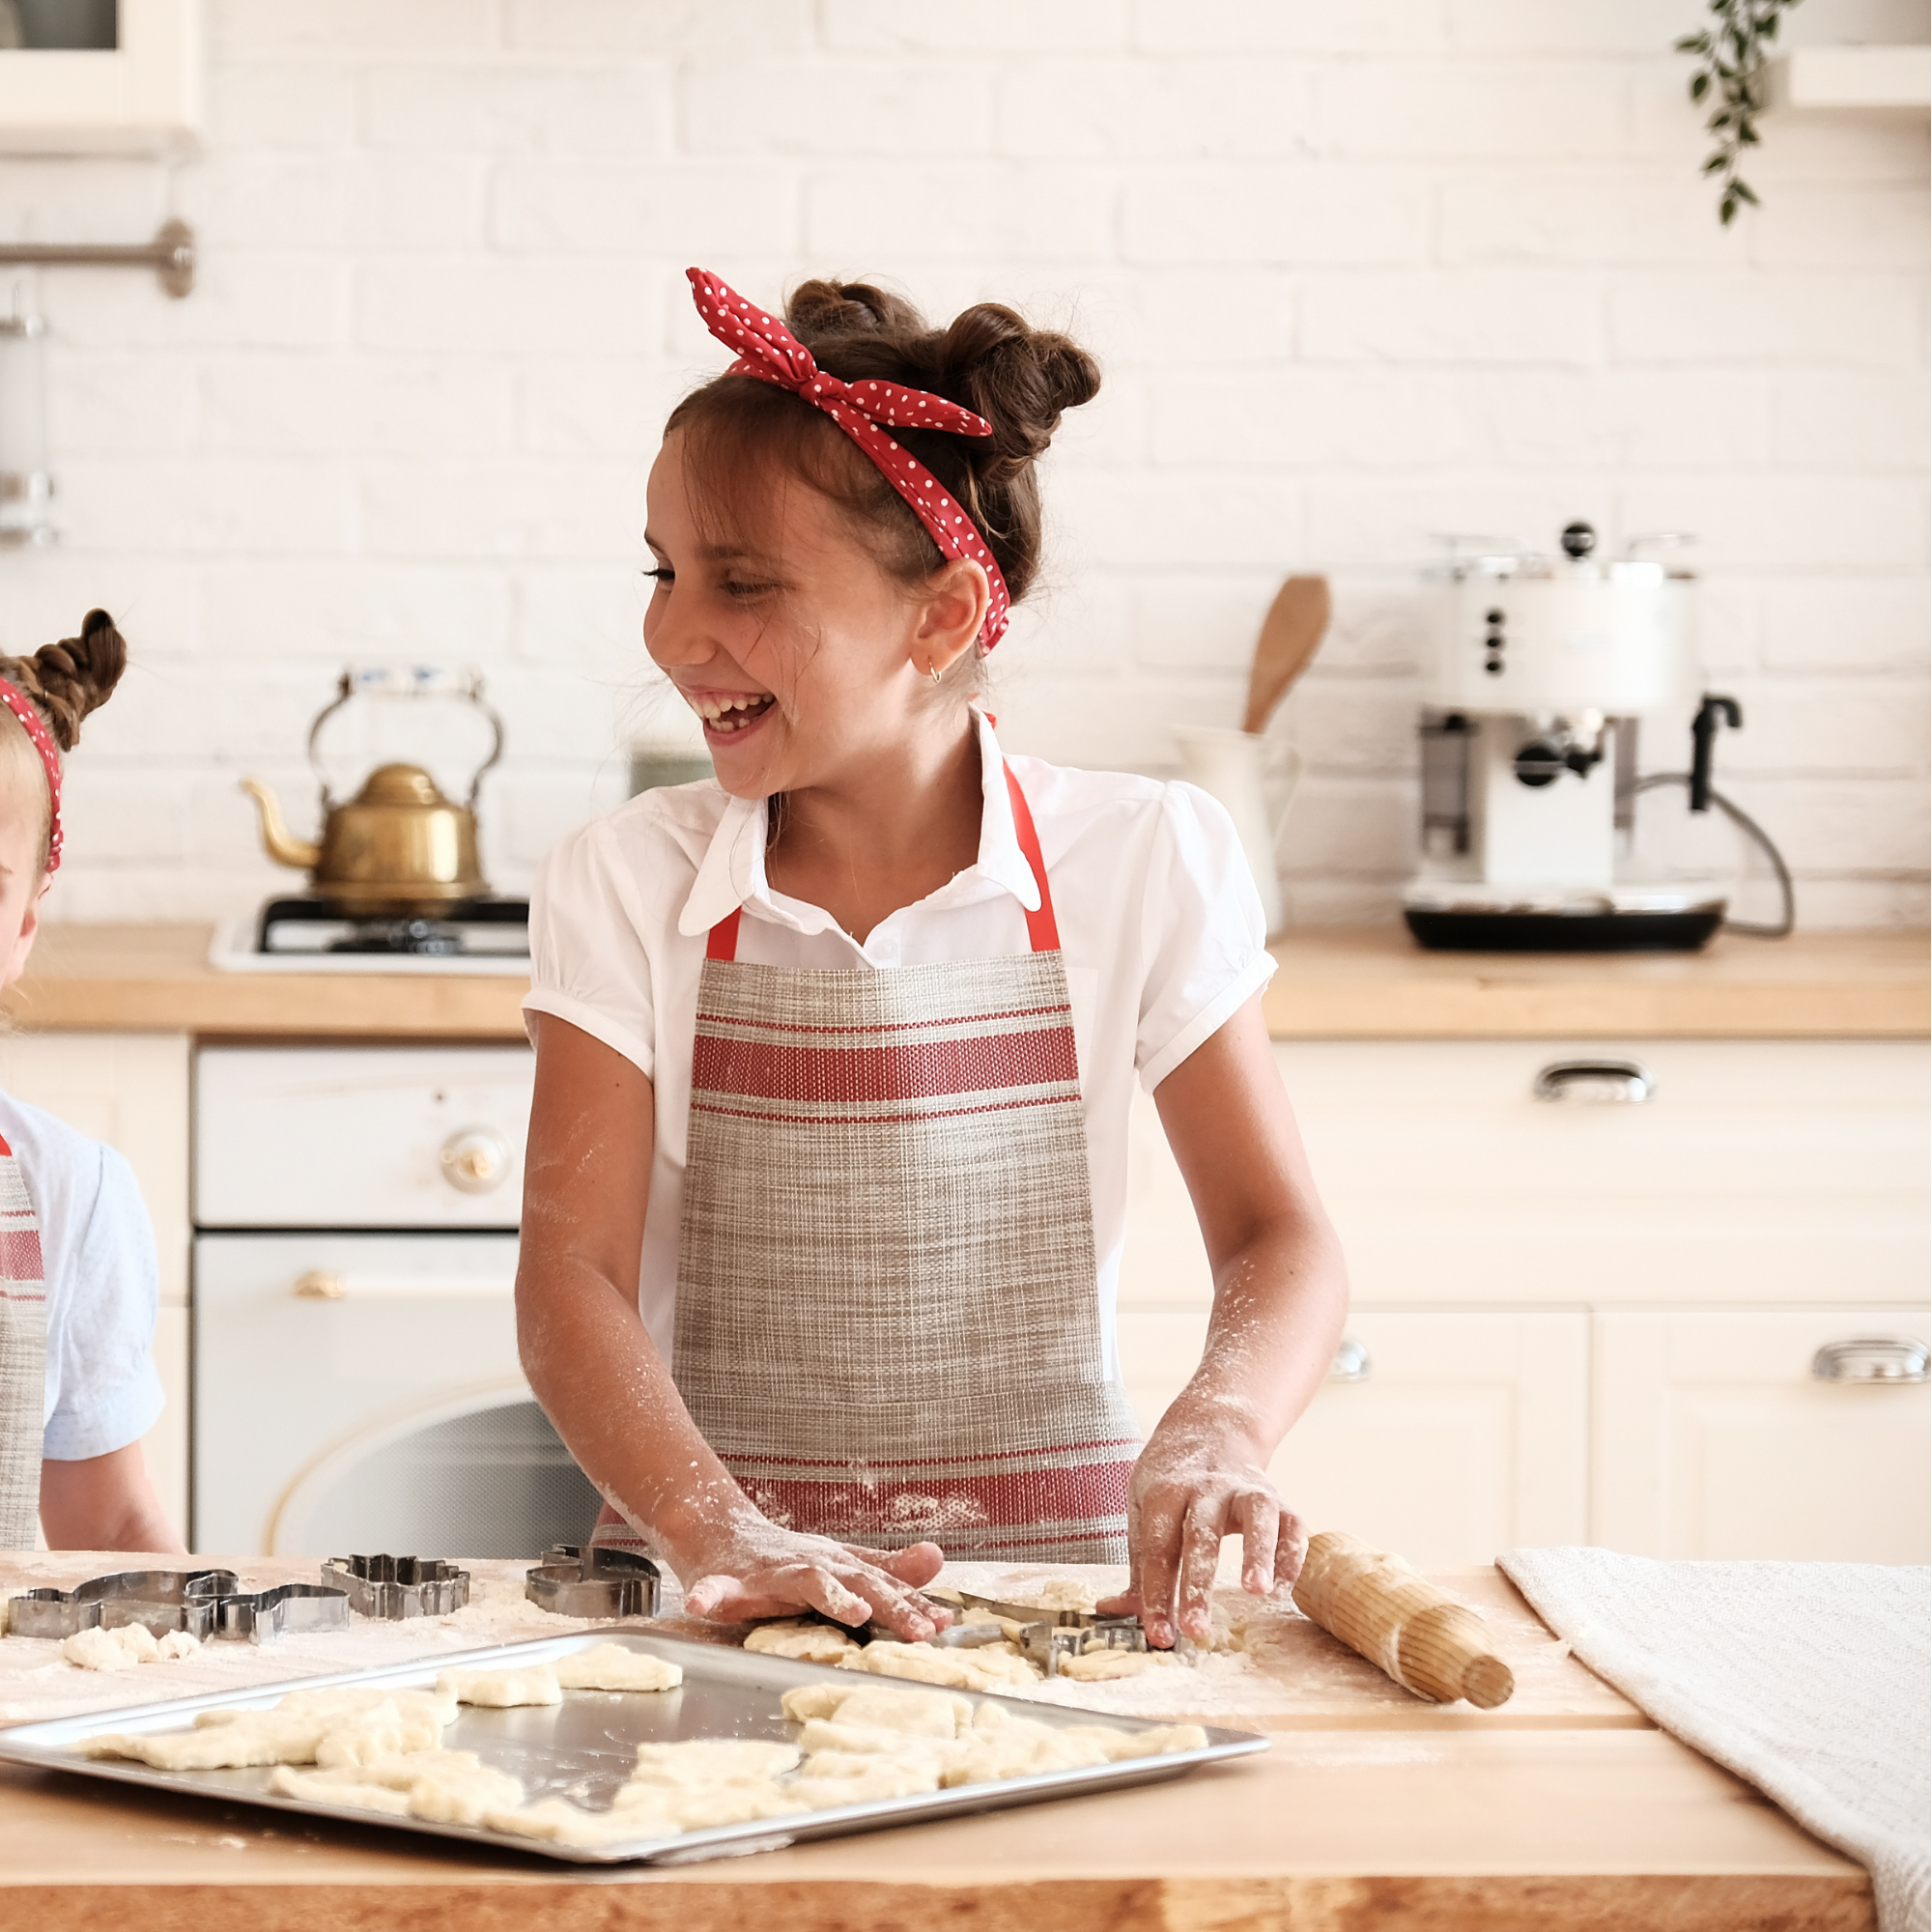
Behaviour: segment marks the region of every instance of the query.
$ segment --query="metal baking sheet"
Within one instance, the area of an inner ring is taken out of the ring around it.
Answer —
[[[292,1690],[339,1687],[432,1689],[440,1671],[542,1664],[610,1641],[682,1665],[684,1684],[668,1693],[611,1693],[566,1690],[561,1705],[495,1710],[465,1706],[443,1735],[444,1747],[476,1751],[484,1763],[521,1778],[529,1804],[554,1796],[604,1810],[634,1767],[638,1745],[707,1738],[793,1740],[798,1729],[781,1715],[781,1695],[794,1686],[826,1681],[832,1668],[619,1627],[391,1665],[22,1725],[0,1733],[0,1759],[162,1790],[477,1842],[576,1863],[681,1862],[1170,1778],[1202,1765],[1266,1749],[1263,1737],[1210,1727],[1205,1749],[967,1786],[911,1797],[592,1848],[566,1846],[478,1828],[444,1825],[273,1794],[269,1790],[270,1768],[174,1773],[128,1761],[84,1757],[78,1746],[100,1732],[156,1732],[187,1728],[204,1709],[268,1707]],[[1051,1725],[1103,1724],[1125,1730],[1154,1729],[1154,1721],[996,1696],[990,1700]],[[927,1689],[886,1677],[866,1677],[866,1686]]]

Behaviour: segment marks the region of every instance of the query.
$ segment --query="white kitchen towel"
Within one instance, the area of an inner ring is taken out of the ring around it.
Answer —
[[[1921,1568],[1776,1562],[1661,1562],[1587,1547],[1506,1551],[1497,1564],[1574,1654],[1668,1731],[1762,1790],[1814,1834],[1867,1866],[1873,1881],[1880,1932],[1927,1932],[1932,1917],[1928,1896],[1928,1763],[1932,1758],[1928,1696],[1928,1571]]]

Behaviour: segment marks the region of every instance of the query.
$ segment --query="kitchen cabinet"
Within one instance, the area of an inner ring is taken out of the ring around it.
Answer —
[[[190,150],[198,140],[201,119],[202,25],[200,0],[119,0],[113,48],[0,50],[0,153],[27,155],[163,155]]]
[[[1611,1311],[1592,1318],[1592,1540],[1662,1557],[1924,1563],[1932,1506],[1932,1386],[1867,1378],[1823,1380],[1812,1371],[1815,1354],[1830,1343],[1858,1338],[1924,1344],[1930,1338],[1923,1308],[1848,1306],[1806,1310]]]
[[[1587,1534],[1588,1318],[1577,1313],[1358,1311],[1351,1318],[1338,1369],[1269,1465],[1273,1481],[1311,1529],[1344,1527],[1423,1565],[1461,1561],[1469,1549],[1583,1542]],[[1200,1357],[1207,1322],[1205,1310],[1165,1313],[1123,1311],[1119,1321],[1122,1370],[1140,1427],[1150,1430]]]
[[[1864,1333],[1927,1338],[1927,1054],[1904,1040],[1280,1040],[1276,1055],[1350,1266],[1353,1305],[1348,1334],[1368,1355],[1364,1380],[1325,1387],[1276,1459],[1277,1480],[1315,1527],[1345,1525],[1432,1564],[1485,1561],[1511,1543],[1595,1542],[1641,1554],[1926,1560],[1927,1388],[1824,1385],[1809,1378],[1811,1354],[1826,1342]],[[1197,1359],[1212,1286],[1186,1194],[1149,1099],[1133,1120],[1129,1217],[1117,1317],[1123,1372],[1145,1427],[1183,1385]],[[1605,1103],[1577,1095],[1634,1090],[1617,1075],[1572,1081],[1560,1101],[1535,1098],[1539,1076],[1551,1066],[1618,1060],[1643,1068],[1648,1098]]]
[[[51,1033],[0,1036],[0,1087],[16,1098],[53,1114],[80,1132],[118,1150],[132,1167],[155,1229],[157,1247],[160,1303],[154,1351],[167,1400],[162,1414],[143,1448],[165,1511],[178,1527],[185,1528],[187,1505],[188,1159],[189,1078],[188,1040],[182,1035]]]

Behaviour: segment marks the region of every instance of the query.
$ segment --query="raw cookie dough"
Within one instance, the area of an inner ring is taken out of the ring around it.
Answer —
[[[1139,1651],[1103,1647],[1077,1656],[1061,1659],[1057,1674],[1064,1679],[1084,1683],[1106,1682],[1137,1676],[1148,1670],[1175,1665],[1179,1661],[1169,1652]]]
[[[317,1744],[315,1759],[322,1768],[362,1767],[414,1752],[433,1750],[440,1745],[444,1723],[437,1711],[417,1705],[407,1710],[388,1700],[366,1711],[338,1720],[323,1733]]]
[[[361,1720],[382,1710],[398,1729],[423,1722],[439,1726],[455,1716],[455,1703],[439,1694],[408,1690],[386,1690],[342,1689],[290,1693],[270,1709],[224,1707],[198,1714],[193,1730],[146,1734],[101,1734],[84,1741],[80,1747],[88,1756],[127,1758],[169,1771],[230,1769],[270,1765],[313,1763],[330,1733],[354,1733]]]
[[[281,1765],[271,1771],[269,1789],[273,1793],[318,1803],[349,1806],[397,1816],[409,1815],[408,1792],[366,1781],[368,1775],[362,1766],[350,1766],[327,1771],[311,1772]]]
[[[438,1679],[438,1690],[452,1695],[461,1703],[495,1709],[555,1705],[562,1700],[558,1676],[550,1666],[538,1665],[519,1670],[459,1670],[442,1672]]]
[[[67,1662],[79,1668],[96,1671],[129,1671],[143,1662],[159,1661],[159,1649],[154,1636],[144,1626],[133,1624],[110,1630],[97,1625],[80,1631],[63,1641],[60,1652]]]
[[[607,1643],[558,1659],[549,1667],[560,1689],[618,1692],[652,1692],[672,1690],[683,1683],[682,1666],[615,1643]]]
[[[747,1651],[834,1665],[862,1649],[856,1641],[829,1625],[799,1620],[759,1626],[749,1633],[743,1644]]]
[[[1003,1645],[963,1649],[876,1640],[841,1662],[839,1668],[975,1690],[1026,1694],[1041,1683],[1041,1673],[1024,1658]]]
[[[847,1718],[890,1730],[917,1732],[922,1729],[934,1736],[958,1736],[974,1728],[976,1708],[970,1698],[959,1695],[895,1690],[849,1681],[799,1686],[781,1695],[781,1713],[788,1720],[803,1723],[814,1719]],[[951,1729],[943,1729],[935,1706],[951,1712]]]
[[[670,1818],[639,1805],[618,1810],[592,1811],[554,1796],[520,1809],[490,1811],[481,1820],[487,1828],[516,1835],[589,1848],[648,1840],[675,1834],[681,1828]]]
[[[476,1823],[475,1817],[451,1815],[473,1807],[462,1794],[473,1794],[494,1808],[521,1803],[522,1784],[506,1775],[486,1770],[475,1752],[428,1749],[361,1765],[348,1764],[310,1773],[280,1766],[270,1775],[270,1790],[290,1796],[381,1811],[392,1815],[417,1815],[448,1822]],[[417,1809],[417,1790],[426,1792],[425,1808]]]

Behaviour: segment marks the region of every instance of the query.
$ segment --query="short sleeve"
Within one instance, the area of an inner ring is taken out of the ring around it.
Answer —
[[[1267,983],[1274,972],[1259,895],[1233,821],[1220,804],[1196,786],[1175,781],[1164,787],[1161,821],[1151,855],[1143,920],[1144,957],[1148,961],[1138,1017],[1136,1055],[1143,1086],[1151,1092]]]
[[[523,1011],[550,1013],[575,1026],[634,1063],[647,1078],[654,1074],[655,1009],[651,973],[641,932],[641,910],[633,885],[619,864],[606,820],[581,827],[554,848],[541,868],[530,901],[531,987]]]
[[[57,1393],[43,1432],[43,1456],[54,1461],[85,1461],[125,1448],[144,1436],[159,1418],[165,1400],[151,1351],[158,1303],[158,1269],[152,1227],[132,1171],[113,1150],[83,1143],[98,1157],[95,1187],[74,1186],[71,1209],[85,1212],[85,1222],[68,1255],[63,1281],[49,1283],[49,1303],[58,1295],[61,1319],[48,1346],[59,1353],[48,1378]]]

